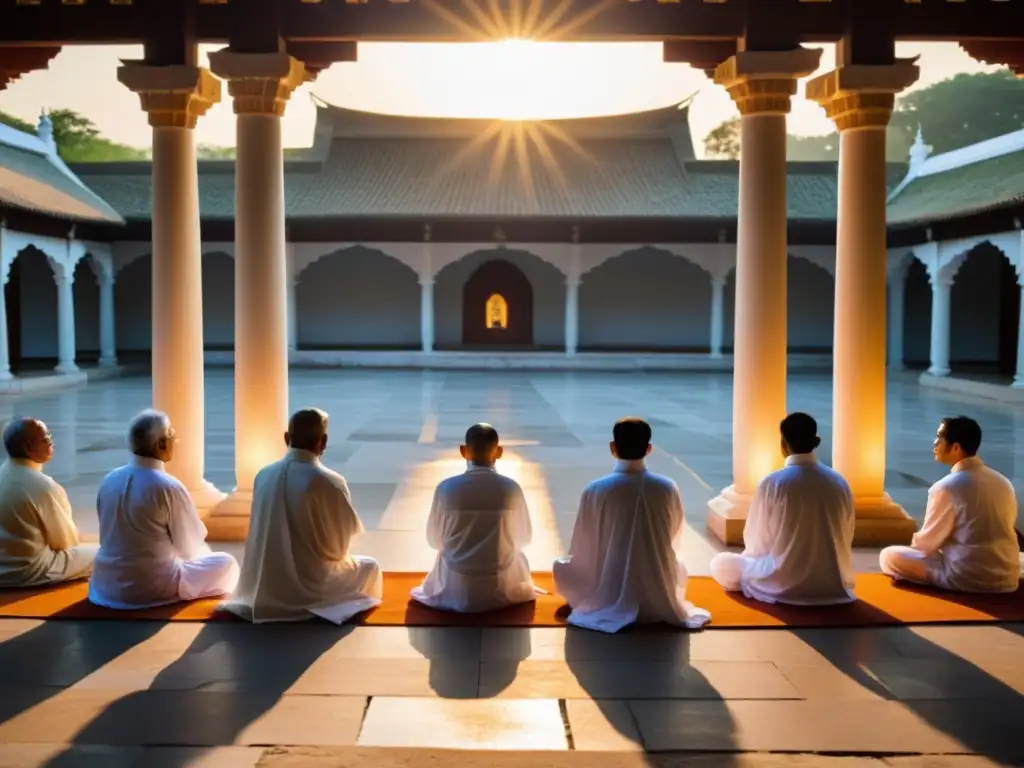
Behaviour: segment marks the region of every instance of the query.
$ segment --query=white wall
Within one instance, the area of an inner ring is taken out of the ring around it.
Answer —
[[[420,345],[420,309],[421,291],[417,276],[408,266],[380,252],[363,247],[356,247],[324,256],[304,269],[299,276],[295,295],[298,330],[297,342],[300,348],[333,348],[384,347],[417,349]]]

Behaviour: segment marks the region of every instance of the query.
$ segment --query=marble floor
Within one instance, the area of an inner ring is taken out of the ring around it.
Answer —
[[[1024,764],[1024,625],[788,630],[627,631],[614,637],[570,629],[513,629],[337,627],[323,623],[264,625],[0,619],[0,768],[173,768],[438,768],[667,768],[731,766],[738,768],[970,768]],[[467,424],[484,418],[499,427],[510,455],[503,468],[524,482],[538,530],[537,563],[565,549],[580,487],[610,466],[606,446],[613,419],[630,412],[651,419],[655,433],[654,468],[677,479],[691,520],[687,556],[698,573],[714,549],[702,530],[706,501],[729,480],[730,381],[727,375],[293,371],[291,403],[320,405],[332,414],[329,461],[348,477],[368,530],[359,545],[393,568],[424,568],[430,559],[421,532],[432,484],[460,468],[455,449]],[[32,413],[48,421],[58,444],[51,472],[69,489],[81,527],[95,532],[94,493],[102,474],[125,459],[124,426],[129,417],[149,403],[148,379],[119,379],[59,393],[0,401],[0,418]],[[1021,485],[1024,477],[1024,409],[921,392],[909,376],[890,383],[889,478],[892,494],[920,517],[928,485],[943,474],[929,456],[930,435],[942,414],[965,412],[979,418],[986,432],[985,457]],[[225,489],[232,485],[232,389],[229,371],[208,372],[208,477]],[[829,379],[811,375],[791,378],[790,405],[818,415],[828,445]],[[861,567],[872,568],[873,553],[860,553]]]
[[[387,570],[426,570],[433,559],[422,534],[432,491],[438,480],[463,468],[456,449],[468,425],[481,419],[497,426],[507,451],[500,469],[523,483],[534,519],[535,542],[529,553],[536,569],[543,569],[568,546],[580,491],[588,481],[608,471],[611,461],[607,448],[612,422],[624,415],[641,415],[653,424],[655,449],[649,464],[674,479],[682,490],[688,521],[684,555],[692,573],[703,573],[719,545],[705,533],[706,502],[731,482],[731,373],[641,373],[292,370],[291,404],[322,406],[331,416],[327,462],[347,477],[367,532],[357,546],[362,553],[377,557]],[[96,533],[95,492],[105,472],[126,460],[125,427],[131,416],[150,404],[150,380],[124,377],[51,394],[0,397],[0,422],[17,413],[44,418],[54,435],[57,453],[48,471],[68,489],[80,527],[87,535]],[[1024,407],[920,389],[913,374],[894,375],[888,389],[887,484],[890,494],[919,520],[923,513],[927,489],[945,470],[931,459],[930,444],[939,418],[964,412],[980,420],[984,431],[983,456],[991,465],[1013,479],[1024,500]],[[207,478],[226,491],[233,486],[233,389],[230,369],[207,371]],[[823,442],[822,459],[830,461],[831,378],[826,374],[790,374],[789,405],[818,417]],[[874,570],[878,564],[872,552],[860,551],[855,562],[860,570]]]

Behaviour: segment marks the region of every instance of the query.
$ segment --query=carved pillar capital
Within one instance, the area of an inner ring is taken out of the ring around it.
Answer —
[[[814,72],[823,52],[819,49],[798,48],[790,51],[741,51],[723,62],[714,71],[714,81],[726,89],[742,115],[773,114],[787,114],[791,107],[791,98],[797,91],[797,80]]]
[[[139,95],[142,108],[148,115],[149,123],[152,127],[164,127],[195,128],[199,117],[221,99],[221,82],[207,69],[185,65],[156,66],[139,63],[126,63],[118,69],[118,81]]]
[[[315,77],[301,61],[283,52],[275,53],[240,53],[224,49],[210,54],[211,67],[218,76],[228,81],[228,90],[234,101],[234,112],[238,115],[256,115],[283,116],[288,101],[295,90]]]
[[[902,60],[890,65],[846,65],[820,76],[809,82],[806,87],[806,97],[822,106],[840,131],[868,128],[885,128],[889,123],[894,106],[895,95],[915,82],[919,75],[919,67],[911,60]]]

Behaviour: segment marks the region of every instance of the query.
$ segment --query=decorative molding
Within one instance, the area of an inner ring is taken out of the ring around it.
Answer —
[[[150,126],[157,128],[162,127],[195,128],[199,118],[221,99],[221,82],[207,69],[189,66],[153,66],[138,62],[126,62],[117,72],[118,80],[139,96],[142,109],[147,113]]]

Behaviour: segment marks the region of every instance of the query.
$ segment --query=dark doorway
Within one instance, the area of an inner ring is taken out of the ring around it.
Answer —
[[[1000,290],[999,305],[1000,309],[999,346],[999,373],[1010,376],[1015,374],[1017,367],[1017,358],[1021,305],[1021,291],[1017,279],[1016,271],[1007,258],[1003,257],[1000,261]]]
[[[506,260],[486,261],[467,279],[463,292],[463,344],[469,346],[483,346],[499,348],[533,346],[533,295],[531,283],[521,270]]]

